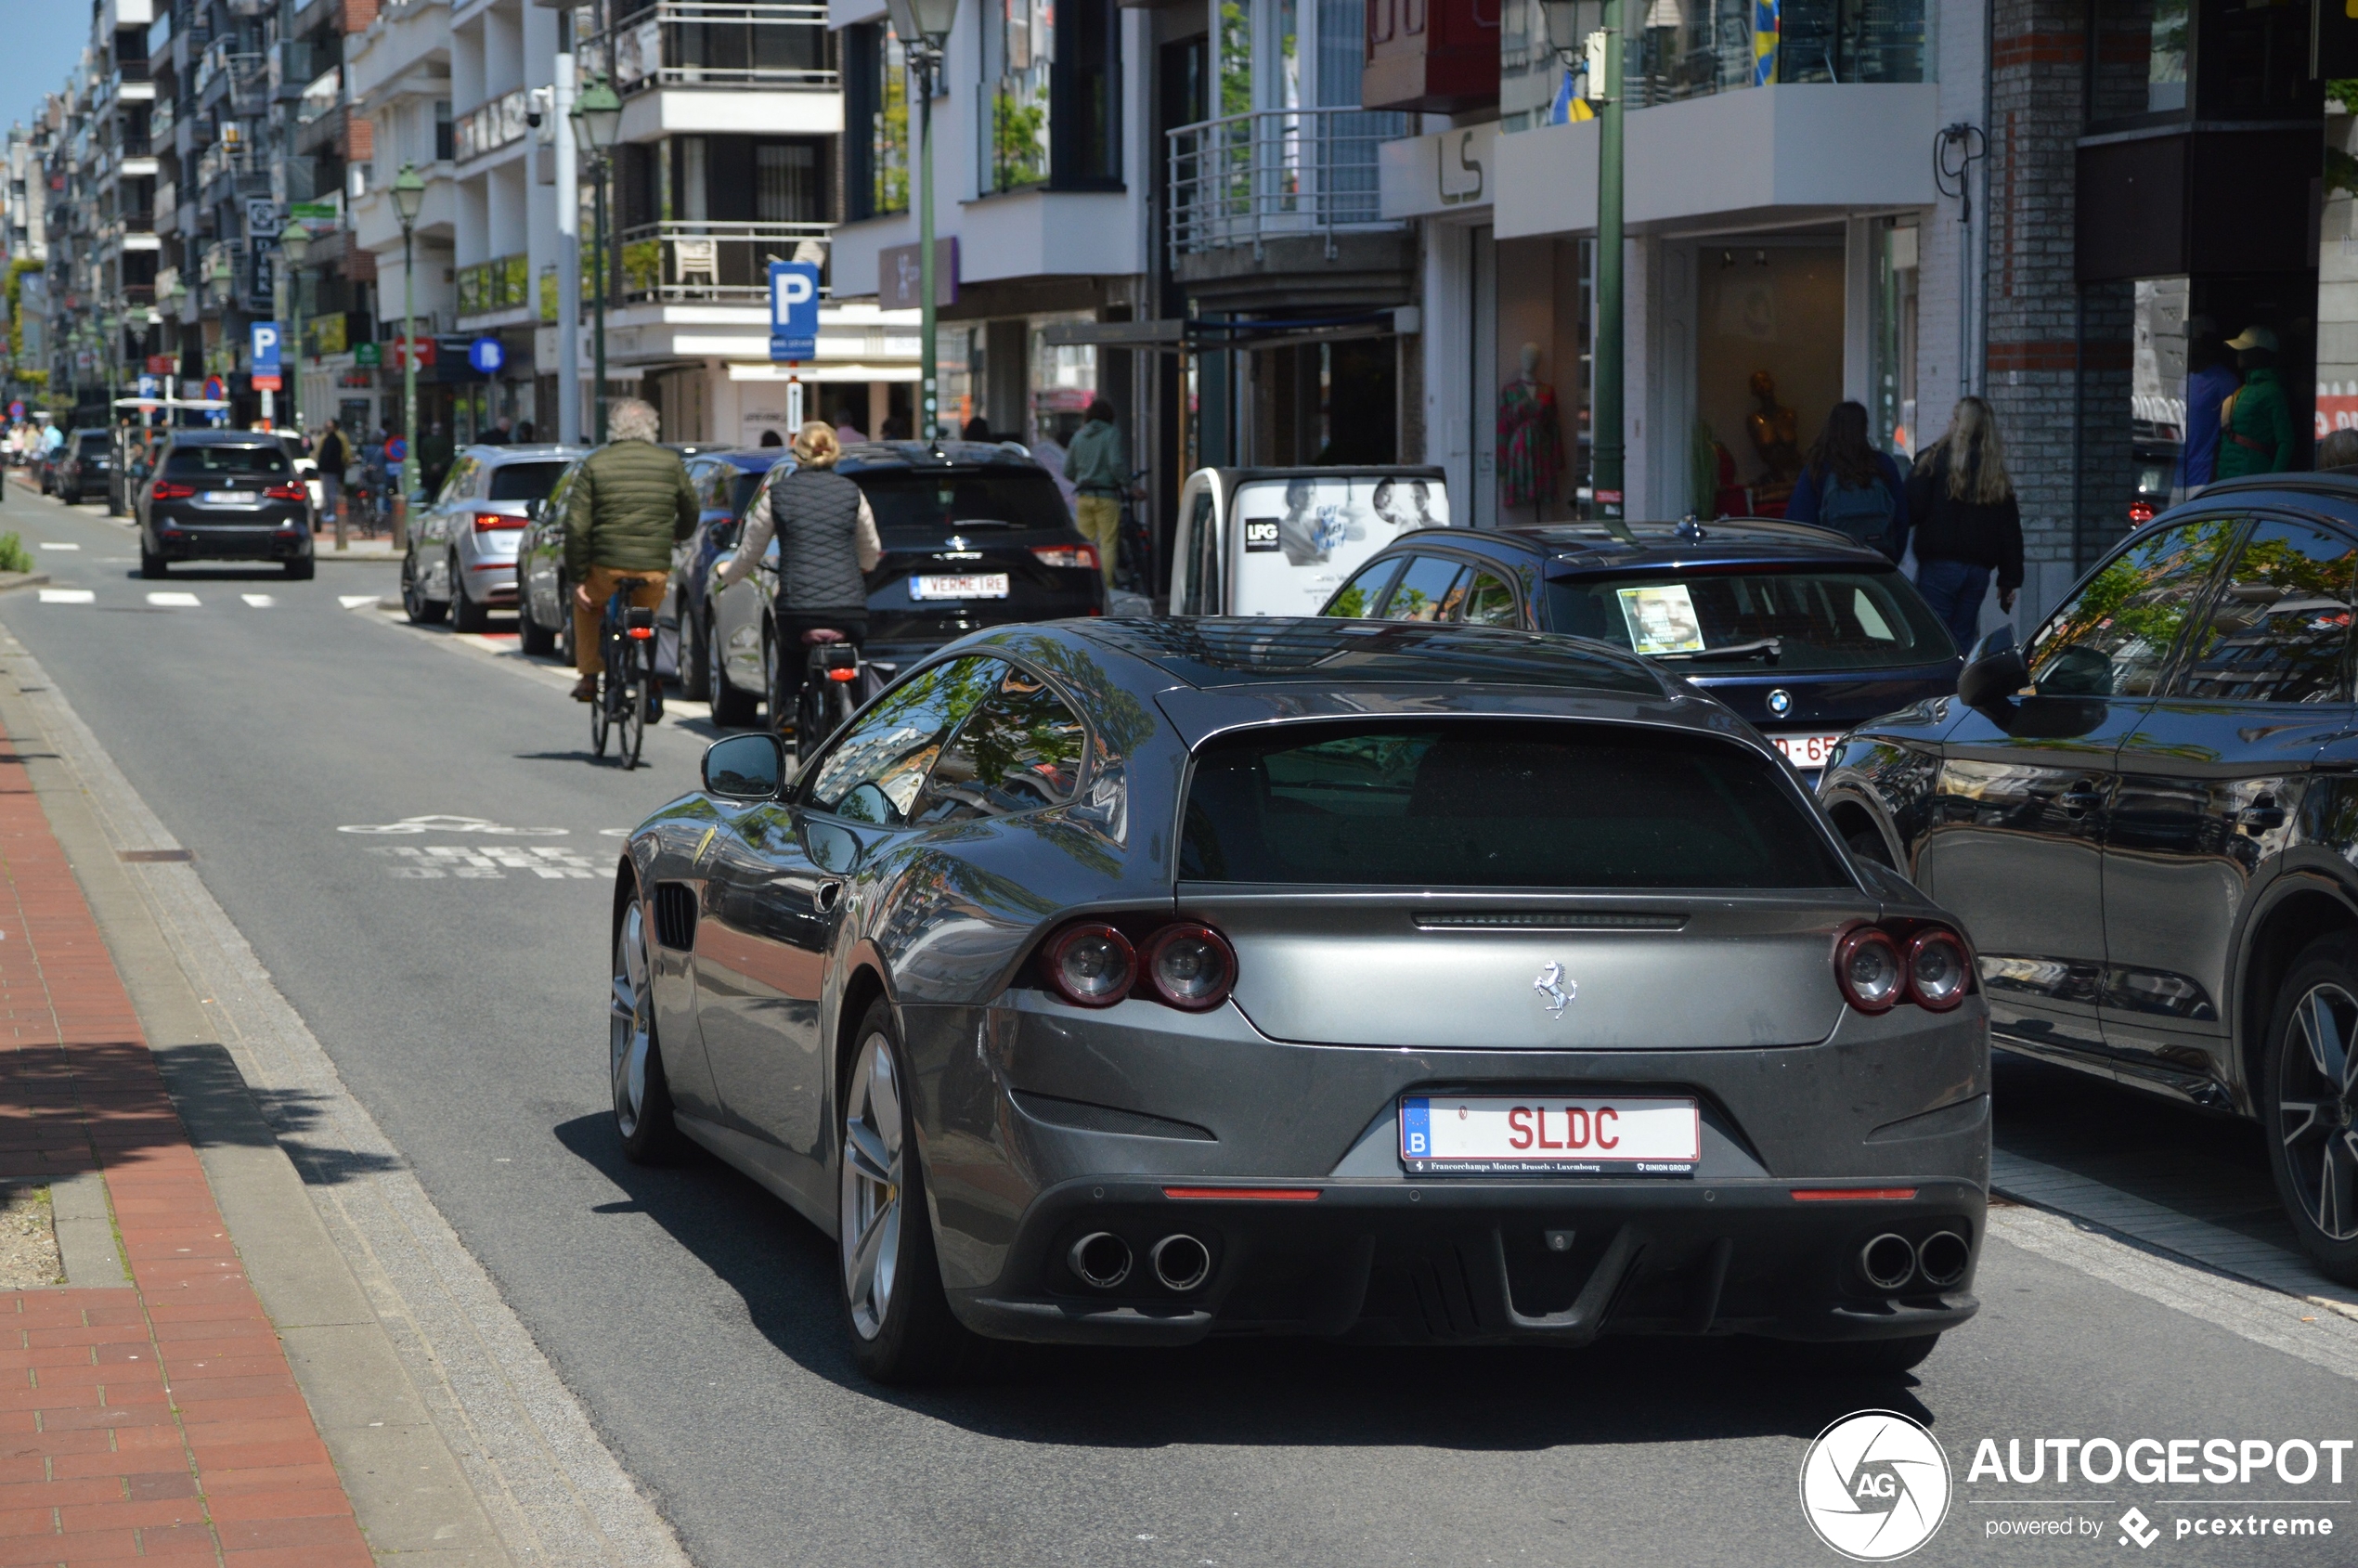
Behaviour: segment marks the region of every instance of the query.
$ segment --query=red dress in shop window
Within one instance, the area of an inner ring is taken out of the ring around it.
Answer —
[[[1499,396],[1496,434],[1503,506],[1538,505],[1554,498],[1564,469],[1564,453],[1554,388],[1541,382],[1519,380],[1509,383]]]

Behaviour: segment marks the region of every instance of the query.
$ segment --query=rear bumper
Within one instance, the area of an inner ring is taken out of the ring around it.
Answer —
[[[186,523],[160,518],[149,530],[156,551],[168,560],[298,560],[311,555],[313,544],[302,510],[290,507],[284,521],[294,524],[285,527],[280,518],[232,525]]]

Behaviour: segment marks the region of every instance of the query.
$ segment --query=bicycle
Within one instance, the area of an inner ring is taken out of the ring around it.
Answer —
[[[654,609],[629,606],[627,595],[644,579],[623,578],[606,603],[601,631],[603,669],[596,700],[590,705],[594,755],[604,758],[610,737],[615,742],[617,758],[625,770],[636,769],[640,761],[646,725],[660,712],[654,661]]]
[[[793,738],[797,764],[810,758],[821,743],[857,711],[870,693],[862,690],[873,680],[872,668],[860,657],[860,650],[839,629],[813,627],[802,632],[801,641],[807,651],[805,675],[797,702]]]
[[[1151,597],[1155,574],[1153,541],[1141,513],[1136,492],[1149,471],[1141,469],[1130,474],[1122,488],[1116,548],[1114,584],[1121,590]]]

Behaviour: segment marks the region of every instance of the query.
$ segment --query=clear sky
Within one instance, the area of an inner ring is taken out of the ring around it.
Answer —
[[[44,96],[58,89],[89,38],[92,9],[87,0],[0,0],[0,40],[5,40],[7,58],[0,70],[0,125],[31,121]]]

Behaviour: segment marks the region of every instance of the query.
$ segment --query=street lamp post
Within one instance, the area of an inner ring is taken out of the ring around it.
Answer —
[[[921,370],[918,432],[927,443],[939,440],[937,327],[931,103],[948,37],[954,23],[958,0],[887,0],[892,25],[904,48],[919,99],[918,189],[921,312]]]
[[[422,206],[425,186],[413,162],[404,164],[392,188],[392,197],[402,231],[404,249],[403,370],[403,424],[405,450],[401,485],[401,502],[395,512],[393,545],[396,551],[406,551],[408,516],[417,499],[420,473],[420,434],[417,427],[416,357],[414,298],[414,227]]]
[[[606,383],[607,186],[611,150],[618,136],[622,104],[603,76],[591,77],[577,97],[569,116],[578,149],[589,164],[593,183],[592,296],[593,426],[595,444],[603,445],[608,437]]]
[[[286,343],[282,352],[282,367],[287,361],[287,351],[292,351],[292,369],[282,371],[288,424],[299,436],[302,433],[299,395],[302,352],[302,328],[301,271],[312,241],[309,231],[299,220],[291,220],[278,237],[284,266],[289,319]]]

